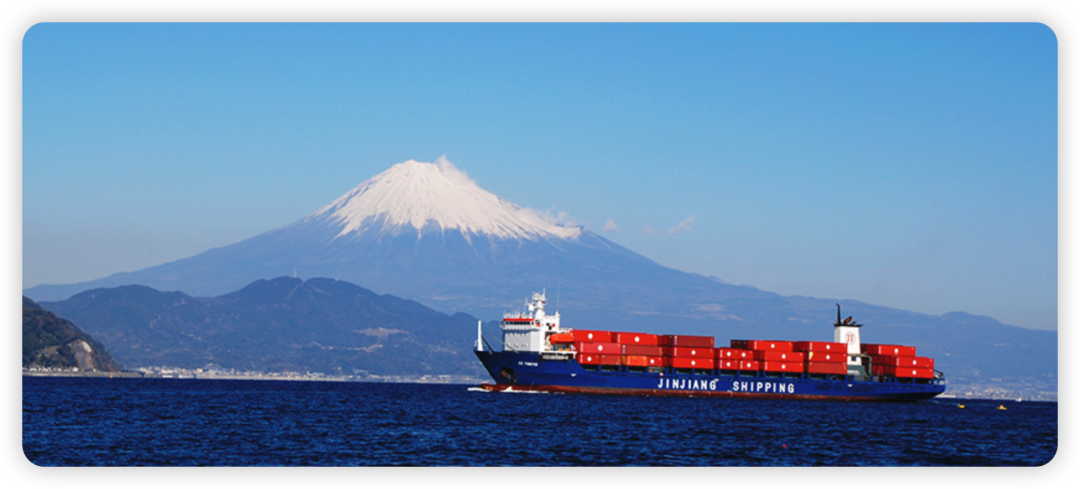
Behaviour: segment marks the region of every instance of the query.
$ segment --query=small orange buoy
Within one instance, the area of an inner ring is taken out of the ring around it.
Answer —
[[[965,407],[965,405],[963,404],[958,404],[957,407],[961,409],[964,409]]]

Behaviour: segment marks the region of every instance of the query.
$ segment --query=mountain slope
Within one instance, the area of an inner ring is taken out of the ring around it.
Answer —
[[[195,298],[179,292],[161,292],[140,285],[88,291],[61,302],[43,303],[45,308],[73,318],[113,350],[120,361],[131,367],[160,366],[199,368],[212,365],[224,368],[263,371],[307,371],[349,375],[361,371],[382,374],[482,374],[480,366],[470,361],[477,320],[464,314],[448,316],[411,301],[374,293],[350,283],[327,279],[302,280],[284,277],[271,280],[259,280],[235,292],[212,298]]]
[[[106,350],[104,346],[70,322],[44,309],[24,295],[23,300],[22,342],[22,364],[24,368],[38,367],[67,369],[74,368],[85,371],[119,372],[119,366]]]

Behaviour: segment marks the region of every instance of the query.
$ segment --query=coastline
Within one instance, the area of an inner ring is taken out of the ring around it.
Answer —
[[[161,371],[89,372],[55,371],[22,371],[23,377],[122,378],[192,379],[207,380],[299,381],[318,382],[408,383],[415,384],[479,385],[483,383],[490,383],[490,379],[463,375],[425,375],[421,376],[389,375],[382,376],[376,375],[332,376],[313,373],[298,373],[290,372],[278,373],[256,372],[227,373],[217,372],[201,372],[176,369]],[[936,400],[955,400],[1016,401],[1017,396],[1007,397],[990,397],[948,393],[937,397]],[[1023,402],[1058,402],[1057,397],[1038,396],[1036,397],[1020,397]]]
[[[228,380],[257,380],[332,382],[400,383],[478,385],[486,380],[482,378],[462,375],[424,375],[420,376],[392,375],[380,376],[376,375],[334,376],[307,373],[305,374],[288,372],[282,373],[251,372],[237,373],[193,372],[188,371],[158,372],[129,371],[119,372],[25,371],[21,372],[23,377],[59,377],[82,378],[148,378],[171,379]]]

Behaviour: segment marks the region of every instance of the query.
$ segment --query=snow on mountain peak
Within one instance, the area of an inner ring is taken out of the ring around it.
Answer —
[[[343,226],[338,237],[354,233],[362,233],[377,221],[382,220],[383,226],[398,227],[409,225],[420,231],[431,221],[442,230],[457,229],[467,236],[471,234],[486,234],[504,238],[533,239],[543,237],[576,238],[581,232],[581,228],[558,225],[550,216],[527,208],[522,208],[483,189],[464,173],[442,156],[434,164],[409,160],[398,164],[364,182],[330,204],[314,213],[311,217],[329,219]]]

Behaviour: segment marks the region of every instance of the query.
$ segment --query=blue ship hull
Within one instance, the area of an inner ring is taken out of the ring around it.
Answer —
[[[558,359],[537,353],[475,351],[476,354],[496,383],[483,385],[489,390],[534,391],[538,392],[662,396],[793,399],[848,401],[914,401],[932,398],[945,392],[944,379],[922,380],[885,378],[881,381],[856,381],[853,376],[831,376],[787,373],[741,372],[715,370],[637,369],[620,366],[606,367],[585,367],[572,359]]]

